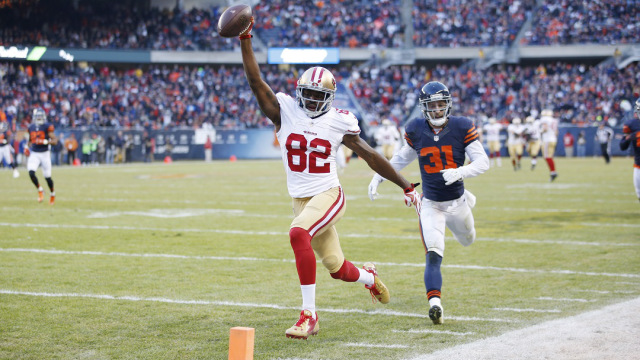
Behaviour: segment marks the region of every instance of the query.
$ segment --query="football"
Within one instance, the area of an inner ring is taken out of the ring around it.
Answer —
[[[223,12],[220,17],[218,23],[218,33],[223,37],[236,37],[246,30],[250,24],[252,14],[252,10],[249,5],[239,4],[230,7]]]

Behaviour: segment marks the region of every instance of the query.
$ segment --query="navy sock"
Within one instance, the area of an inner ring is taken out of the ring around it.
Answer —
[[[424,275],[424,280],[428,299],[435,297],[441,297],[442,277],[440,269],[442,261],[442,257],[433,251],[429,251],[426,256],[426,265]]]

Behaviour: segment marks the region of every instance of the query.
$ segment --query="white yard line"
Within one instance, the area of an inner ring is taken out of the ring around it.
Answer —
[[[407,345],[393,344],[380,344],[360,343],[346,343],[342,345],[344,346],[351,347],[356,347],[377,348],[409,348],[409,346]]]
[[[557,309],[535,309],[529,308],[525,309],[521,308],[493,308],[491,309],[497,311],[518,312],[524,312],[545,313],[561,313],[561,310]]]
[[[14,223],[0,222],[0,226],[17,228],[21,227],[36,228],[103,230],[151,231],[176,232],[217,233],[239,235],[270,236],[289,237],[288,232],[272,231],[227,230],[223,229],[178,228],[168,228],[123,226],[67,224],[45,224],[23,223]],[[573,246],[602,246],[609,247],[613,246],[628,247],[635,247],[640,246],[640,243],[613,243],[560,240],[511,239],[484,237],[479,237],[477,241],[513,242],[517,243],[540,244],[566,245]],[[415,235],[366,234],[356,233],[341,233],[340,236],[347,238],[370,238],[418,240],[417,230]],[[249,214],[238,213],[233,210],[220,210],[222,214],[234,216],[253,217]],[[445,238],[450,241],[455,241],[452,236]],[[261,214],[256,217],[263,217]],[[271,217],[265,214],[264,217]]]
[[[52,249],[12,248],[0,248],[0,252],[27,252],[53,254],[72,255],[116,256],[129,257],[164,258],[196,259],[209,260],[250,261],[283,262],[295,262],[291,259],[277,259],[246,257],[227,257],[209,256],[187,255],[167,254],[139,253],[108,252],[90,251],[72,251]],[[507,272],[526,273],[534,273],[570,275],[602,276],[611,277],[636,278],[640,278],[640,274],[612,273],[584,272],[568,270],[543,270],[539,269],[505,268],[489,266],[447,264],[441,267],[446,268],[501,271]],[[375,262],[379,266],[402,267],[414,267],[423,268],[425,263],[404,263],[382,262]],[[356,264],[365,262],[353,260]]]
[[[226,306],[235,307],[258,308],[266,308],[280,310],[294,310],[299,311],[300,307],[287,306],[272,304],[225,301],[195,300],[174,299],[157,297],[121,296],[101,294],[61,293],[19,291],[4,289],[0,289],[0,294],[11,295],[41,297],[68,298],[83,298],[105,300],[122,300],[138,302],[140,301],[192,305]],[[377,316],[409,317],[418,318],[428,318],[428,315],[424,314],[387,310],[373,310],[351,309],[327,308],[317,308],[318,312],[345,314],[357,314]],[[461,317],[449,316],[446,318],[459,321],[500,322],[509,323],[518,322],[518,320],[495,318]]]
[[[441,330],[421,329],[411,329],[409,330],[392,330],[392,332],[398,333],[402,333],[425,334],[439,334],[459,336],[466,336],[476,334],[473,332],[457,332],[445,330]]]
[[[411,360],[483,360],[506,359],[532,360],[547,359],[579,360],[588,359],[640,359],[640,312],[640,297],[636,299],[608,306],[601,309],[566,318],[546,322],[529,327],[505,333],[499,336],[453,347],[416,357]]]
[[[593,302],[598,301],[594,299],[590,300],[577,298],[561,298],[543,297],[539,297],[534,299],[538,300],[547,301],[568,302],[583,302],[581,303]]]

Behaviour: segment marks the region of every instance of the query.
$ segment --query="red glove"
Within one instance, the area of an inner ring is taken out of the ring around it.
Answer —
[[[239,35],[239,38],[240,40],[247,39],[252,37],[251,32],[254,25],[254,17],[252,16],[250,20],[250,24],[246,30]]]
[[[414,183],[416,184],[411,184],[411,186],[405,189],[404,190],[404,199],[406,206],[411,207],[412,205],[416,207],[416,209],[420,209],[420,203],[421,197],[419,193],[415,190],[415,187],[419,185],[421,183]]]
[[[30,152],[29,148],[25,148],[24,150],[24,154],[27,158],[28,157],[30,156]]]

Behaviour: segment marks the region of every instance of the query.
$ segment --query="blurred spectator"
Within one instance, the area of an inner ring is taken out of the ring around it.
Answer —
[[[585,157],[586,155],[586,139],[585,132],[584,130],[579,132],[577,142],[577,156],[580,157]]]
[[[570,131],[568,131],[564,134],[563,139],[564,146],[565,152],[565,156],[568,157],[573,157],[574,144],[575,140],[575,139],[573,135]]]
[[[65,140],[64,145],[67,151],[67,164],[72,166],[75,162],[76,158],[76,152],[78,148],[78,143],[77,141],[74,133],[69,134],[69,138]]]

